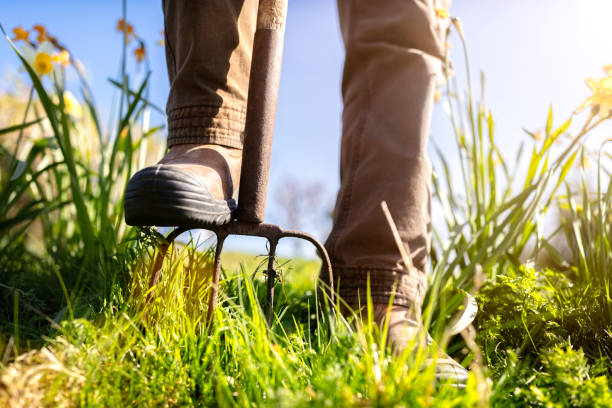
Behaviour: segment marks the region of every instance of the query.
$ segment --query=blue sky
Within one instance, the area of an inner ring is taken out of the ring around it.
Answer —
[[[463,21],[475,84],[481,69],[487,78],[486,101],[496,120],[497,133],[510,151],[524,135],[521,128],[536,129],[543,127],[548,106],[552,103],[558,119],[565,118],[590,94],[584,83],[585,77],[602,75],[602,65],[612,63],[612,0],[456,0],[449,12]],[[268,214],[270,221],[279,221],[272,196],[281,186],[285,175],[290,174],[308,183],[320,182],[326,187],[325,204],[330,206],[339,183],[338,168],[341,111],[340,84],[343,54],[337,21],[336,4],[334,0],[290,0],[285,53],[272,162]],[[117,76],[121,37],[114,29],[121,13],[121,1],[29,0],[4,4],[0,21],[8,31],[19,24],[26,28],[42,23],[69,48],[85,65],[98,103],[101,107],[110,106],[113,90],[106,78]],[[168,89],[163,49],[157,45],[163,25],[161,1],[131,0],[128,4],[128,19],[147,42],[153,72],[151,80],[151,100],[163,107]],[[439,145],[452,145],[449,122],[441,106],[436,106],[432,127],[432,140]],[[17,60],[8,44],[0,45],[0,72],[17,67]],[[459,42],[453,37],[451,50],[459,79],[464,79]]]

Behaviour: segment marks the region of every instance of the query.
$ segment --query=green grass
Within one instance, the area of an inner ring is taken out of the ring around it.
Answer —
[[[10,384],[7,391],[19,395],[31,393],[34,401],[42,400],[89,406],[109,406],[136,405],[140,406],[213,405],[329,406],[374,403],[384,406],[397,403],[439,402],[454,399],[470,404],[477,400],[477,385],[474,379],[466,393],[450,387],[441,387],[436,393],[431,370],[420,373],[414,368],[425,356],[406,355],[394,359],[379,343],[380,334],[371,325],[358,334],[338,316],[337,329],[330,340],[325,322],[317,317],[313,290],[305,291],[288,281],[278,290],[277,322],[268,328],[259,300],[264,298],[265,285],[261,279],[252,279],[250,272],[235,273],[225,276],[221,304],[216,313],[213,329],[209,332],[204,324],[206,275],[210,268],[210,255],[185,250],[168,261],[154,303],[143,309],[143,279],[137,280],[128,300],[111,302],[92,318],[79,318],[62,321],[45,346],[60,363],[54,366],[43,352],[21,355],[4,373],[3,384]],[[18,388],[23,374],[38,368],[40,376]],[[294,275],[312,275],[312,267],[305,262],[303,267],[294,271]],[[193,268],[175,265],[180,258],[183,264],[198,266]]]
[[[74,64],[41,78],[18,53],[16,60],[25,66],[32,89],[25,95],[0,95],[22,113],[0,130],[0,406],[495,406],[588,407],[612,405],[612,302],[610,295],[612,216],[609,205],[612,192],[606,143],[592,155],[583,142],[604,119],[596,109],[558,122],[551,107],[543,121],[543,139],[529,131],[516,157],[507,157],[495,132],[493,115],[484,104],[484,91],[476,97],[469,81],[465,87],[449,74],[446,93],[459,161],[440,154],[433,182],[433,199],[441,207],[444,223],[434,231],[430,284],[423,310],[426,327],[445,351],[472,371],[465,391],[434,381],[435,349],[414,348],[397,357],[385,345],[385,333],[371,324],[358,325],[336,313],[329,322],[315,295],[316,260],[277,259],[282,278],[276,287],[275,319],[269,326],[265,317],[264,257],[224,252],[221,292],[212,327],[204,323],[212,249],[191,242],[175,246],[166,260],[151,304],[147,304],[148,282],[158,242],[152,232],[127,227],[123,222],[122,193],[131,173],[161,154],[158,141],[164,124],[150,126],[147,113],[156,108],[148,102],[148,74],[136,83],[127,68],[125,47],[119,78],[109,82],[119,92],[113,119],[104,126],[84,76]],[[474,323],[459,335],[450,336],[446,329],[470,292],[476,299],[480,310]],[[85,115],[71,115],[63,97],[66,86],[62,70],[76,71]],[[597,182],[594,192],[583,165],[590,156],[596,164]],[[544,225],[551,209],[559,209],[558,228],[546,235]],[[568,184],[568,175],[578,173],[581,182]],[[95,143],[82,143],[85,135],[96,135]]]

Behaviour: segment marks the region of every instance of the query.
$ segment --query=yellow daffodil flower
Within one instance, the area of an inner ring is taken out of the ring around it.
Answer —
[[[47,75],[51,73],[53,69],[53,65],[51,57],[47,54],[43,52],[39,52],[36,56],[34,62],[34,67],[37,72],[43,75]]]
[[[54,50],[52,45],[49,41],[44,41],[36,48],[35,48],[28,44],[24,45],[21,49],[21,54],[28,63],[39,76],[50,75],[54,68],[53,61],[51,56]]]
[[[125,32],[126,34],[126,43],[130,42],[132,36],[135,36],[133,25],[128,22],[126,22],[122,19],[120,19],[117,24],[117,28],[116,26],[117,31],[121,32],[121,33]]]
[[[20,25],[12,30],[13,34],[14,34],[13,41],[17,41],[22,40],[26,42],[26,43],[29,42],[29,34],[30,34],[28,30],[24,30]]]
[[[67,50],[62,50],[62,51],[54,53],[51,56],[52,61],[58,65],[63,67],[65,68],[69,66],[70,62],[70,55]]]
[[[139,63],[144,59],[146,55],[146,51],[145,46],[143,42],[141,42],[138,48],[134,49],[134,54],[136,58]]]
[[[74,95],[69,91],[64,91],[63,97],[65,108],[66,113],[71,116],[78,118],[82,117],[83,111],[81,105]]]
[[[127,24],[123,19],[120,19],[117,24],[117,30],[121,32],[126,31],[128,35],[134,34],[133,25],[128,22]]]
[[[33,29],[38,32],[37,41],[37,42],[41,43],[45,41],[47,38],[46,28],[42,25],[38,24],[33,26]]]
[[[598,115],[602,118],[609,118],[612,107],[612,75],[604,78],[587,78],[586,83],[593,93],[588,99],[575,110],[575,113],[579,113],[585,108],[589,106],[598,107]]]
[[[439,89],[436,89],[433,96],[434,100],[435,103],[439,102],[441,98],[441,93]]]
[[[438,18],[443,19],[445,19],[449,17],[449,13],[448,13],[447,9],[443,8],[437,8],[436,7],[435,12]]]

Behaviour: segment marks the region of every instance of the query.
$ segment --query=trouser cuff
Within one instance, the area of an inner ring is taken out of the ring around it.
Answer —
[[[392,305],[420,308],[424,297],[427,281],[425,273],[415,270],[409,273],[400,269],[396,270],[390,269],[367,267],[337,267],[332,267],[334,275],[334,289],[343,301],[352,307],[367,305],[368,281],[369,279],[370,295],[373,303],[388,303],[393,298]],[[323,275],[321,278],[326,281]]]
[[[243,145],[246,110],[214,106],[187,106],[168,110],[168,147],[180,144],[214,144],[241,149]]]

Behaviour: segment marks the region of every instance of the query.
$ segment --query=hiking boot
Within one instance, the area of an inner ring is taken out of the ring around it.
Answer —
[[[218,226],[229,222],[236,207],[234,196],[238,186],[242,159],[242,150],[216,145],[183,144],[172,146],[166,156],[155,165],[143,169],[134,174],[127,184],[124,202],[126,224],[136,226]]]
[[[400,354],[408,347],[415,347],[415,337],[423,335],[423,328],[420,316],[410,308],[405,306],[393,305],[388,316],[388,342],[390,346],[395,353]],[[464,388],[468,377],[468,371],[461,365],[445,353],[441,353],[436,360],[428,360],[427,364],[436,363],[436,378],[437,382],[449,382],[459,388]],[[374,322],[382,328],[387,318],[388,304],[374,304],[373,314]],[[435,343],[429,334],[426,335],[426,345],[429,347],[435,347]]]

